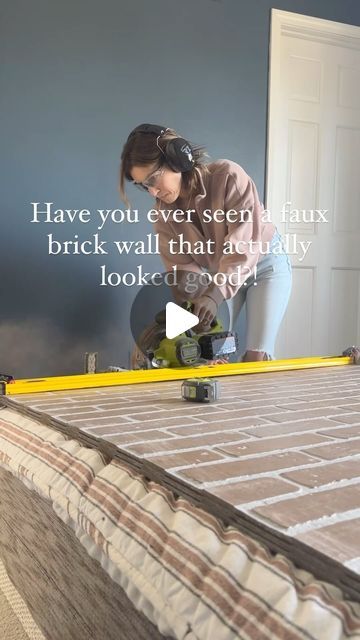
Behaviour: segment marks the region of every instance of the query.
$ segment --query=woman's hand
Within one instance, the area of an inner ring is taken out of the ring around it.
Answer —
[[[192,301],[194,306],[192,313],[199,317],[199,325],[196,326],[201,325],[201,330],[205,330],[210,327],[212,320],[216,317],[217,309],[217,305],[215,301],[210,296],[204,295]],[[198,328],[195,326],[194,330]]]
[[[211,360],[209,360],[205,366],[212,366],[220,364],[227,364],[229,363],[228,358],[224,357],[220,357],[222,358],[218,358]]]

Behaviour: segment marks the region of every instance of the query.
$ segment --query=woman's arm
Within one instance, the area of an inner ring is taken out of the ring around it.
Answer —
[[[172,226],[171,221],[159,221],[154,224],[154,230],[159,236],[159,247],[160,255],[166,271],[168,272],[173,270],[173,266],[175,266],[180,270],[182,269],[198,273],[202,273],[201,267],[194,261],[190,255],[184,254],[171,254],[169,242],[172,240],[177,240],[178,234],[178,230]]]
[[[175,301],[180,304],[186,300],[192,300],[195,295],[199,295],[200,290],[199,283],[192,280],[190,288],[187,279],[188,272],[202,273],[202,268],[194,261],[190,255],[182,254],[170,254],[169,241],[178,237],[176,231],[172,226],[170,222],[156,223],[154,227],[155,232],[159,234],[159,249],[161,258],[166,272],[173,272],[173,267],[176,266],[176,273],[175,286],[172,288]],[[193,291],[197,286],[197,291]],[[185,289],[189,289],[189,292]]]
[[[238,221],[227,224],[228,232],[224,238],[227,248],[231,247],[231,252],[222,255],[217,268],[218,273],[223,273],[227,276],[234,274],[233,279],[237,282],[233,284],[228,283],[219,286],[212,284],[206,292],[219,304],[225,299],[232,298],[251,274],[260,257],[262,221],[261,217],[264,209],[259,199],[256,187],[253,181],[240,166],[233,163],[235,168],[229,175],[227,179],[224,202],[224,211],[235,210],[239,212]],[[236,252],[236,246],[239,242],[238,248],[242,253]],[[248,242],[252,240],[251,253]],[[240,267],[240,273],[238,278],[238,267]]]

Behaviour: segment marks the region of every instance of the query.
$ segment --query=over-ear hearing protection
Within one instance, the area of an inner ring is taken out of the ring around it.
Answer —
[[[195,160],[193,150],[189,142],[183,138],[179,137],[166,141],[166,142],[163,148],[159,146],[158,141],[161,137],[168,129],[159,125],[149,124],[143,124],[136,127],[128,136],[128,140],[137,133],[148,133],[157,135],[156,143],[163,154],[167,164],[174,172],[184,172],[189,171],[195,166]]]

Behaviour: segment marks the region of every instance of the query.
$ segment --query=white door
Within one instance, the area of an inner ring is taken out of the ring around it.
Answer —
[[[353,26],[272,9],[272,21],[270,51],[270,70],[266,206],[271,212],[272,219],[285,239],[293,268],[293,288],[291,298],[278,337],[276,350],[278,359],[322,355],[340,355],[346,347],[360,343],[360,27]]]

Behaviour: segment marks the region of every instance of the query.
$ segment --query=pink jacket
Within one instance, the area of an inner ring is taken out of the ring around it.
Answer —
[[[181,203],[187,209],[195,209],[194,222],[176,222],[171,217],[166,221],[160,217],[154,225],[155,233],[159,234],[160,253],[166,270],[171,271],[174,264],[181,269],[202,273],[203,267],[212,273],[232,274],[240,264],[242,273],[245,266],[252,270],[262,256],[260,249],[264,252],[267,247],[258,243],[271,241],[276,228],[274,223],[260,219],[264,208],[259,199],[255,184],[240,165],[227,159],[221,159],[208,164],[209,174],[202,177],[199,171],[201,190],[191,198],[189,205]],[[195,255],[183,254],[171,255],[169,248],[169,239],[177,240],[179,234],[183,234],[183,239],[193,243],[199,240],[205,241],[210,238],[216,242],[211,246],[214,254]],[[236,286],[227,283],[222,286],[211,285],[205,294],[212,296],[218,304],[224,299],[232,298],[249,275],[249,271],[245,269],[242,278],[236,278]],[[205,223],[203,213],[207,208],[211,214],[218,209],[226,212],[232,209],[239,211],[249,210],[250,214],[239,214],[239,220],[232,222],[211,220]],[[241,253],[223,254],[224,242],[228,241],[232,244],[253,240],[252,253],[246,250],[246,245],[239,243]],[[170,205],[165,204],[157,198],[155,209],[175,210],[181,207],[178,200]]]

